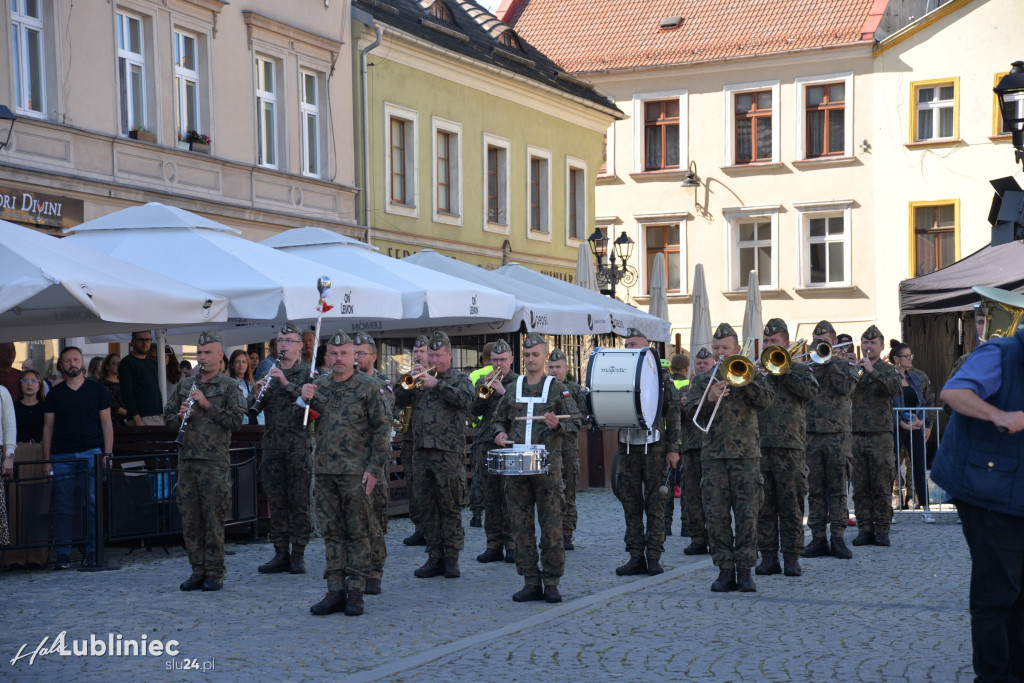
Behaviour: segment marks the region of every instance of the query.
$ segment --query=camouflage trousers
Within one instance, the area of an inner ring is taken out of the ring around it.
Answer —
[[[563,543],[563,515],[564,498],[562,493],[561,456],[551,453],[549,457],[549,470],[546,474],[504,477],[516,548],[515,556],[517,573],[524,577],[526,585],[548,585],[557,586],[564,572],[565,554]],[[538,554],[534,520],[535,511],[540,524],[540,569],[538,569]]]
[[[646,554],[651,559],[658,560],[664,551],[665,530],[664,521],[664,511],[668,498],[658,490],[664,483],[666,468],[664,446],[660,443],[649,444],[646,449],[643,445],[631,445],[626,453],[627,444],[618,443],[617,495],[623,507],[626,529],[624,538],[626,549],[632,557]],[[643,522],[646,514],[646,530]]]
[[[825,538],[827,526],[832,536],[843,538],[846,529],[848,517],[847,496],[847,487],[850,456],[850,435],[846,433],[808,433],[806,437],[805,458],[808,474],[808,524],[814,538]]]
[[[327,580],[329,591],[340,590],[363,591],[371,572],[371,551],[368,531],[371,514],[371,502],[365,491],[361,475],[343,475],[317,474],[315,495],[318,520],[324,538],[326,566],[323,577]]]
[[[891,496],[895,473],[893,438],[891,431],[877,433],[859,433],[854,435],[853,454],[853,490],[854,506],[859,530],[888,533],[893,513]]]
[[[484,513],[483,523],[486,536],[486,546],[488,550],[492,549],[513,551],[515,547],[511,517],[505,487],[505,476],[490,473],[487,469],[486,464],[487,448],[481,447],[482,457],[476,462],[477,466],[474,470],[474,482],[479,479]],[[497,447],[492,441],[491,446]]]
[[[224,529],[226,516],[231,504],[229,464],[222,461],[184,459],[179,461],[177,471],[177,500],[182,522],[182,533],[193,574],[222,577],[225,573]]]
[[[737,459],[716,459],[703,460],[701,487],[706,517],[710,550],[714,564],[720,567],[752,568],[756,564],[757,554],[757,521],[763,494],[763,483],[757,458]],[[735,534],[731,526],[735,517]]]
[[[807,471],[803,449],[761,448],[760,470],[763,480],[763,498],[758,517],[758,549],[762,555],[777,555],[780,549],[784,555],[802,555],[804,548],[803,515],[805,498],[807,494]]]
[[[418,467],[416,459],[416,455],[412,440],[408,435],[403,440],[400,458],[403,466],[404,476],[408,499],[410,520],[418,531],[421,527],[421,507],[415,482],[416,475]]]
[[[436,559],[451,557],[457,559],[464,546],[464,529],[462,523],[462,503],[466,494],[466,473],[464,452],[422,448],[413,455],[419,465],[414,482],[421,505],[421,530],[425,537],[429,558]]]
[[[562,478],[564,486],[564,502],[562,527],[563,531],[563,536],[571,538],[576,528],[578,519],[578,513],[576,505],[576,497],[580,476],[580,463],[578,439],[574,436],[563,436],[561,453],[562,467]]]
[[[471,510],[475,513],[482,511],[486,508],[484,491],[486,484],[481,473],[486,473],[486,461],[487,451],[494,446],[493,441],[485,442],[478,439],[472,445],[470,459],[470,470],[472,474],[469,485],[469,497],[468,504]]]
[[[682,517],[692,543],[699,545],[707,545],[706,517],[704,512],[703,499],[701,491],[702,468],[701,461],[701,451],[697,449],[690,449],[683,452],[680,457],[680,464],[682,471],[681,497],[684,513]]]
[[[370,577],[378,579],[382,578],[383,570],[387,555],[385,536],[388,530],[388,516],[390,466],[385,462],[382,480],[378,481],[370,496],[370,511],[368,523],[368,532],[371,555],[371,568]]]

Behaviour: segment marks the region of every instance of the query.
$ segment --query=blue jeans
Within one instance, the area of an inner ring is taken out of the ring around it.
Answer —
[[[73,539],[86,538],[85,549],[87,553],[96,552],[96,534],[95,459],[102,449],[96,448],[84,452],[52,454],[53,484],[51,508],[53,515],[55,549],[58,555],[69,555]],[[73,534],[72,530],[76,495],[79,491],[81,496],[80,500],[87,502],[87,512],[85,516],[85,529]]]

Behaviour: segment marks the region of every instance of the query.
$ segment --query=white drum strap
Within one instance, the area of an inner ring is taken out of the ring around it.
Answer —
[[[523,397],[523,389],[525,385],[525,375],[520,375],[517,380],[516,391],[516,403],[527,403],[527,415],[524,440],[526,444],[533,444],[532,438],[534,409],[535,404],[547,402],[547,398],[550,386],[553,380],[553,376],[547,376],[544,382],[541,397]]]

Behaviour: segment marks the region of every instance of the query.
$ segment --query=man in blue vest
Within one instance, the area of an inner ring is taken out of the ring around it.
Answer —
[[[932,469],[932,479],[945,490],[958,509],[972,561],[970,603],[974,669],[979,682],[1024,680],[1024,434],[1024,327],[1010,337],[992,338],[975,350],[956,375],[947,382],[940,396],[954,411]],[[1012,296],[1019,299],[1024,309],[1024,297]]]

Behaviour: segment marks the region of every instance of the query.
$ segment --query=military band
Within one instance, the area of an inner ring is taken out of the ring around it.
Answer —
[[[687,535],[690,539],[690,543],[682,552],[687,555],[702,555],[709,553],[706,521],[701,490],[702,469],[701,464],[701,454],[706,434],[695,426],[687,410],[687,404],[696,405],[702,396],[694,393],[692,380],[685,388],[685,392],[681,398],[681,422],[680,467],[682,471],[681,497],[683,501],[684,519]],[[694,376],[708,371],[716,364],[709,348],[702,347],[695,353],[694,364]]]
[[[564,550],[574,550],[573,536],[578,522],[578,514],[576,506],[576,496],[580,475],[579,445],[577,432],[567,430],[562,433],[562,478],[564,486],[563,535]],[[584,391],[580,384],[567,379],[568,361],[567,357],[562,349],[554,349],[548,357],[547,366],[548,373],[568,388],[572,399],[581,414],[581,424],[586,421],[585,409],[586,403]]]

